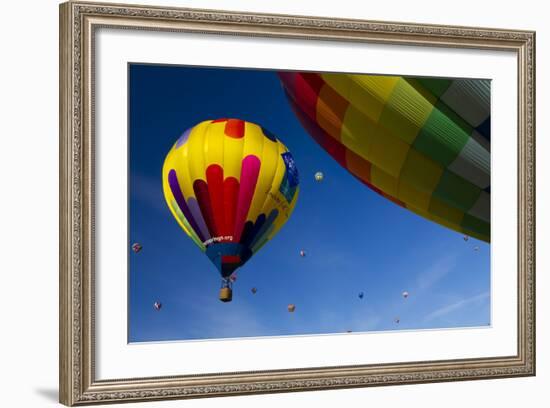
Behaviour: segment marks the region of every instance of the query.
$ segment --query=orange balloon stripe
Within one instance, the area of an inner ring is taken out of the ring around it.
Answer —
[[[335,139],[341,142],[342,125],[343,125],[345,115],[350,103],[333,89],[331,86],[325,83],[320,90],[318,94],[318,98],[316,104],[316,119],[320,127],[324,129],[327,133]]]

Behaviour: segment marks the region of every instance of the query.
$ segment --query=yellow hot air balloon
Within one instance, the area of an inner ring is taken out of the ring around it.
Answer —
[[[209,258],[218,269],[222,277],[222,287],[219,300],[230,301],[232,297],[230,276],[275,235],[290,217],[297,200],[299,188],[298,172],[292,156],[284,144],[264,128],[253,123],[237,119],[218,119],[204,121],[189,129],[180,137],[166,156],[162,174],[164,195],[171,212],[184,231]]]

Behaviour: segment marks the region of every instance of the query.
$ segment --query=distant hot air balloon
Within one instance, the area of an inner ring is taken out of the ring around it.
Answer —
[[[342,166],[367,186],[389,200],[425,218],[464,234],[489,242],[490,238],[490,80],[474,79],[451,79],[324,73],[279,72],[279,76],[294,112],[309,135]]]
[[[407,291],[403,291],[402,294],[403,298],[406,298],[404,299],[408,298],[409,294],[409,292]]]
[[[139,253],[142,249],[142,245],[138,243],[134,243],[132,246],[132,251],[133,249],[134,253]]]
[[[470,238],[466,235],[465,234],[463,238],[466,243],[469,239]]]
[[[349,333],[352,333],[352,330],[348,330],[345,332]]]
[[[258,288],[255,287],[251,288],[251,290],[252,294],[256,294],[257,293],[257,289]]]
[[[314,176],[316,181],[319,182],[323,180],[324,178],[324,176],[322,172],[316,172]]]
[[[395,317],[397,318],[394,318],[394,322],[397,324],[401,323],[400,322],[400,318],[399,317]]]
[[[288,312],[293,313],[295,311],[296,307],[294,304],[290,304],[287,306]]]
[[[153,307],[158,311],[162,308],[162,304],[159,302],[154,302]]]
[[[182,229],[209,258],[217,268],[222,278],[222,287],[220,291],[220,301],[230,301],[232,296],[230,276],[278,232],[291,215],[297,200],[299,188],[298,172],[291,153],[273,134],[256,124],[237,119],[220,119],[204,121],[185,131],[173,146],[165,158],[162,175],[164,195],[169,208]]]
[[[364,292],[360,292],[358,295],[359,298],[362,299],[363,299],[364,295]]]
[[[301,257],[305,257],[306,256],[306,252],[304,250],[300,250],[300,255]]]
[[[477,251],[475,252],[479,251],[479,247],[477,246],[475,246],[474,249],[474,251]]]

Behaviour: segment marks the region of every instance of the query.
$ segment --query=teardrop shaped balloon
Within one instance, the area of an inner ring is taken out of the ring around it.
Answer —
[[[279,76],[288,99],[298,119],[313,139],[342,166],[371,189],[397,204],[425,218],[464,234],[490,242],[490,81],[478,79],[451,79],[321,73],[280,72]]]
[[[162,174],[164,195],[169,208],[182,229],[209,258],[219,271],[226,287],[230,291],[229,277],[271,239],[288,220],[297,201],[299,186],[298,172],[292,155],[283,143],[263,127],[247,121],[236,119],[205,120],[184,132],[166,156]],[[230,292],[224,301],[230,300]]]

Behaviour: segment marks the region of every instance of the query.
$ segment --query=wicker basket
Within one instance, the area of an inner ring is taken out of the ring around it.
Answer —
[[[232,289],[228,287],[224,287],[220,289],[219,295],[219,299],[223,302],[230,302],[232,299]]]

